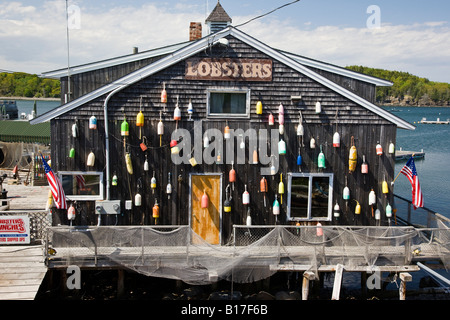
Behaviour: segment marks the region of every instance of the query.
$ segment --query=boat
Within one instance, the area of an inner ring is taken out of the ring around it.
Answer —
[[[10,120],[17,119],[18,117],[18,110],[17,105],[15,100],[0,100],[0,110],[1,120]]]
[[[434,121],[432,120],[428,120],[424,117],[423,117],[420,122],[420,123],[425,124],[449,124],[450,122],[450,120],[448,119],[444,121],[441,121],[440,118],[436,118],[438,119]]]

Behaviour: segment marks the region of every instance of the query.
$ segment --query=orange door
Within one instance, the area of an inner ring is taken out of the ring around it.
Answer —
[[[191,209],[190,224],[193,231],[210,244],[220,244],[221,216],[221,175],[213,174],[191,174],[191,197],[190,201],[191,205]],[[208,208],[202,208],[201,203],[204,192],[208,195]]]

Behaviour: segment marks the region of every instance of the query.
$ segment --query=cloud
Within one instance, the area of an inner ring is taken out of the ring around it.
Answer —
[[[247,32],[262,41],[269,44],[273,47],[342,66],[353,65],[360,65],[404,71],[430,78],[430,80],[450,82],[449,74],[450,70],[448,63],[450,55],[450,46],[448,40],[450,36],[450,29],[447,22],[430,22],[408,25],[383,25],[378,29],[341,27],[337,26],[322,26],[305,29],[298,28],[288,22],[273,21],[268,23],[258,21],[243,27],[243,31]]]
[[[448,63],[450,55],[450,28],[446,21],[429,21],[424,23],[407,25],[382,24],[380,29],[374,29],[339,26],[315,26],[286,19],[282,21],[267,17],[242,26],[241,30],[273,47],[342,66],[359,65],[405,71],[437,81],[450,82],[450,67]],[[140,51],[164,46],[188,40],[188,28],[191,21],[205,22],[204,8],[185,2],[174,8],[160,7],[148,2],[137,7],[128,6],[127,1],[120,7],[103,7],[99,9],[91,9],[89,1],[80,3],[81,21],[80,30],[70,30],[70,61],[72,66],[132,53],[132,47],[139,47]],[[46,1],[37,6],[26,6],[20,2],[0,3],[0,68],[35,73],[67,67],[65,1]],[[238,25],[254,16],[233,16],[233,24]],[[202,34],[206,34],[206,26]]]

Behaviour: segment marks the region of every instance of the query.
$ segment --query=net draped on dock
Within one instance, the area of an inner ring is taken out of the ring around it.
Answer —
[[[277,266],[295,265],[316,272],[320,266],[341,264],[347,267],[405,266],[411,264],[413,259],[430,258],[440,259],[446,268],[450,265],[450,232],[447,227],[427,229],[408,227],[302,226],[234,226],[233,238],[227,245],[212,245],[207,243],[188,226],[122,226],[106,227],[50,227],[47,244],[57,252],[49,257],[48,265],[53,268],[75,265],[82,267],[123,267],[150,276],[182,280],[187,283],[201,285],[224,279],[238,283],[248,283],[265,279],[277,272]]]

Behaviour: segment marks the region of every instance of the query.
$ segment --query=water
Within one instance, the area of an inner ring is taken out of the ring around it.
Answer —
[[[396,148],[411,151],[425,151],[425,159],[415,159],[416,167],[424,199],[424,206],[447,217],[450,217],[450,171],[448,167],[450,156],[450,125],[436,124],[419,124],[420,120],[424,117],[428,120],[435,120],[438,118],[445,120],[450,119],[450,108],[428,107],[394,107],[396,108],[384,107],[388,110],[399,110],[393,113],[403,119],[416,126],[414,131],[399,129],[397,131],[397,137]],[[411,200],[411,185],[404,175],[400,175],[395,182],[395,186],[394,193],[407,199]],[[395,163],[395,175],[397,175],[406,162],[406,160]]]
[[[41,115],[59,106],[60,104],[59,100],[57,101],[40,100],[36,100],[37,114],[37,115]],[[18,109],[18,114],[24,113],[28,115],[32,112],[34,104],[34,100],[16,100],[16,102]]]

